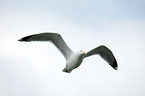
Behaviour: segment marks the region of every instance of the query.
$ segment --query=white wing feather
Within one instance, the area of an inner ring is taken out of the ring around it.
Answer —
[[[115,69],[117,70],[118,67],[117,62],[112,52],[111,53],[111,49],[110,51],[106,46],[101,45],[103,46],[100,46],[90,51],[84,55],[84,59],[85,58],[92,55],[97,54],[99,54],[103,59],[109,63],[109,65],[110,65]]]
[[[36,34],[24,37],[19,40],[20,41],[30,42],[31,41],[52,41],[52,42],[60,51],[66,59],[67,60],[70,56],[72,53],[72,51],[67,45],[63,39],[60,34],[56,33],[39,33],[41,34]]]

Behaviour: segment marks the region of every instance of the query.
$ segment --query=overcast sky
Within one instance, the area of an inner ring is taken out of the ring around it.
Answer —
[[[0,96],[69,96],[138,96],[145,96],[145,59],[144,55],[145,43],[145,0],[1,0],[0,3],[0,73]],[[69,74],[62,72],[62,70],[65,66],[65,59],[61,53],[51,43],[47,42],[44,43],[40,42],[18,42],[17,40],[25,36],[42,32],[55,32],[60,33],[66,42],[73,51],[83,50],[87,52],[96,47],[100,45],[105,45],[111,49],[117,60],[119,67],[117,71],[111,67],[101,58],[97,55],[84,59],[81,66],[73,71]]]

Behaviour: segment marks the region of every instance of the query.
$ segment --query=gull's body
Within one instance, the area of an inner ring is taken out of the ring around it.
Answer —
[[[66,62],[66,66],[63,70],[64,72],[68,72],[69,73],[74,69],[78,67],[81,63],[83,59],[83,57],[85,53],[80,51],[72,53],[70,57]]]
[[[28,42],[33,41],[51,41],[60,51],[62,53],[66,60],[66,66],[63,70],[63,72],[65,72],[69,73],[74,69],[78,67],[82,63],[83,59],[89,56],[96,54],[98,54],[106,61],[115,69],[117,69],[118,66],[115,58],[112,52],[106,47],[102,45],[92,50],[85,54],[86,53],[81,50],[76,52],[73,52],[67,45],[63,39],[60,34],[56,33],[39,33],[41,34],[36,34],[24,37],[18,41],[24,41]]]

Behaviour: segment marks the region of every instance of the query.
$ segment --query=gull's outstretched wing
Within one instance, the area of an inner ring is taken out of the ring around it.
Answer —
[[[84,58],[95,54],[99,54],[103,59],[109,63],[109,65],[111,65],[116,71],[118,67],[117,62],[112,52],[110,51],[112,50],[110,50],[106,47],[102,45],[90,51],[84,55]]]
[[[20,41],[30,42],[31,41],[51,41],[60,51],[66,59],[67,60],[71,54],[72,52],[72,51],[67,45],[63,39],[60,34],[56,33],[39,33],[41,34],[36,34],[24,37],[19,40]]]

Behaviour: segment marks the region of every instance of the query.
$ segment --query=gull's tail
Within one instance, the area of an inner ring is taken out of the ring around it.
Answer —
[[[71,73],[72,69],[70,69],[68,70],[66,66],[62,71],[67,73]]]

